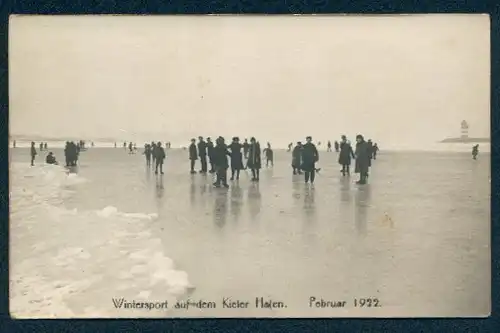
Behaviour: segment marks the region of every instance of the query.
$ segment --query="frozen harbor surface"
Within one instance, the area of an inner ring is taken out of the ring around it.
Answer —
[[[490,310],[490,155],[483,154],[474,162],[469,153],[381,153],[370,173],[369,185],[359,186],[354,183],[357,177],[341,178],[335,153],[320,152],[320,171],[314,189],[304,183],[302,176],[291,176],[290,153],[275,151],[275,167],[261,170],[261,182],[254,185],[246,171],[228,190],[211,188],[212,175],[190,175],[186,151],[169,149],[164,176],[157,176],[146,167],[142,154],[129,155],[122,148],[92,149],[82,153],[77,174],[67,175],[61,167],[43,165],[44,154],[38,155],[36,167],[29,167],[28,148],[11,149],[10,291],[11,314],[18,317],[276,317],[417,316],[485,316]],[[116,309],[112,298],[130,301],[169,302],[169,310]],[[174,309],[171,305],[186,299],[216,302],[216,308]],[[311,296],[328,301],[346,302],[345,307],[323,308],[309,305]],[[355,308],[354,298],[378,298],[380,308]],[[250,302],[248,308],[226,309],[221,305],[224,297]],[[255,307],[255,298],[282,302],[287,307],[271,309]],[[62,149],[53,149],[57,159],[63,161]]]

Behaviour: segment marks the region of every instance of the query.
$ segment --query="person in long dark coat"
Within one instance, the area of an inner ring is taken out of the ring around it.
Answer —
[[[198,151],[198,156],[200,157],[201,167],[200,173],[207,173],[207,145],[205,141],[204,142],[203,137],[199,136]]]
[[[312,137],[308,136],[306,139],[306,144],[303,145],[302,154],[302,164],[301,168],[305,173],[305,181],[306,183],[310,181],[311,184],[314,183],[316,169],[315,164],[319,159],[319,155],[318,151],[316,147],[312,142]]]
[[[145,155],[146,159],[146,164],[149,168],[151,165],[151,158],[152,152],[150,144],[145,144],[145,149],[143,153]]]
[[[156,150],[157,148],[156,143],[152,141],[150,146],[152,158],[152,167],[154,168],[156,164]]]
[[[195,138],[191,139],[191,143],[189,147],[189,151],[190,167],[191,168],[190,173],[193,174],[197,172],[194,170],[195,164],[195,162],[198,158],[197,148],[195,142],[197,141],[194,139]]]
[[[66,164],[67,167],[69,167],[71,163],[70,154],[70,142],[68,141],[66,141],[65,148],[64,147],[64,152]]]
[[[156,148],[156,155],[155,174],[158,174],[158,166],[160,169],[160,173],[163,174],[164,174],[163,170],[163,166],[164,160],[166,156],[164,148],[161,146],[161,142],[158,142]]]
[[[248,157],[249,148],[250,144],[248,143],[247,139],[245,139],[243,145],[244,154],[244,158],[247,159]]]
[[[77,164],[79,153],[79,149],[76,144],[72,141],[68,143],[70,144],[69,145],[68,150],[69,154],[70,166],[76,166]]]
[[[214,145],[209,136],[207,139],[207,153],[209,160],[210,165],[211,167],[209,171],[209,173],[214,173],[215,171],[215,166],[213,154],[214,152]]]
[[[229,180],[234,180],[234,179],[236,173],[236,178],[238,181],[240,173],[244,166],[243,163],[243,156],[241,150],[243,146],[239,142],[239,138],[237,137],[233,137],[232,143],[228,147],[231,151],[231,179]]]
[[[228,150],[228,148],[224,141],[223,137],[219,137],[216,141],[216,145],[214,148],[214,159],[216,170],[216,180],[213,185],[220,188],[221,182],[224,187],[230,187],[227,183],[227,170],[229,166],[227,157],[231,155]]]
[[[292,152],[292,163],[291,165],[293,169],[293,173],[294,175],[298,174],[302,174],[301,170],[302,158],[302,144],[301,142],[297,142],[297,144],[294,148]]]
[[[252,181],[259,181],[259,175],[261,167],[261,150],[260,145],[253,136],[250,140],[250,143],[248,153],[247,168],[250,168],[252,173]]]
[[[37,152],[35,146],[35,142],[31,142],[31,147],[30,151],[31,159],[31,166],[34,166],[35,156],[36,158]]]
[[[351,157],[355,159],[355,156],[352,148],[345,135],[342,135],[342,139],[340,144],[339,145],[340,152],[339,155],[338,161],[339,163],[342,167],[341,171],[343,176],[348,175],[350,175],[350,171]]]
[[[355,157],[356,155],[355,168],[355,172],[360,174],[360,178],[357,184],[366,184],[366,182],[370,165],[371,149],[369,144],[365,141],[362,135],[357,135],[356,138],[357,143],[356,144]]]

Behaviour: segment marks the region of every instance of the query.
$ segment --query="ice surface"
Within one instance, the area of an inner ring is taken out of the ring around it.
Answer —
[[[145,166],[144,155],[128,155],[123,149],[90,149],[82,154],[77,175],[67,176],[63,169],[41,166],[30,168],[28,149],[12,149],[11,188],[11,312],[23,316],[127,317],[148,316],[297,316],[316,317],[327,316],[487,316],[490,308],[490,154],[480,153],[479,160],[473,162],[470,153],[382,153],[374,163],[367,186],[355,186],[356,176],[341,178],[336,153],[319,152],[321,170],[314,188],[303,184],[303,178],[291,174],[290,153],[275,151],[275,167],[262,170],[260,184],[253,184],[247,171],[242,171],[240,182],[232,182],[230,189],[213,189],[211,175],[190,175],[186,151],[171,150],[165,164],[165,176],[157,176]],[[221,309],[156,311],[115,310],[111,297],[154,300],[191,298],[219,302],[226,297],[254,302],[256,297],[268,297],[286,302],[289,308],[281,310],[246,309],[233,312]],[[356,297],[378,297],[384,306],[378,309],[316,309],[308,307],[311,296],[333,300],[351,300]],[[62,150],[53,150],[58,159],[62,161]],[[38,156],[37,165],[45,157]]]

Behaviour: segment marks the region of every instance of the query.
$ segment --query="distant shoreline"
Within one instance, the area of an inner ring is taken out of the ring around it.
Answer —
[[[443,140],[439,141],[439,143],[461,143],[465,144],[476,143],[490,143],[490,139],[488,138],[463,138],[457,137],[459,138],[447,138]]]

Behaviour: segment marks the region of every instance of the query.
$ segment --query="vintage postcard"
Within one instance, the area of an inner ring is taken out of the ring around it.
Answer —
[[[490,221],[490,21],[488,15],[297,16],[228,16],[11,16],[9,29],[10,159],[10,314],[16,318],[81,318],[378,317],[485,317],[491,313]]]

